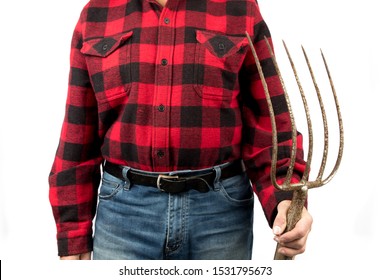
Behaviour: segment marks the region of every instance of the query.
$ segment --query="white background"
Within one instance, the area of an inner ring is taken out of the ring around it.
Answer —
[[[335,179],[322,188],[310,190],[309,210],[314,218],[314,222],[305,253],[298,257],[294,267],[287,266],[301,276],[311,275],[321,279],[339,275],[348,276],[379,275],[390,248],[388,239],[389,223],[387,201],[389,196],[388,167],[389,150],[386,145],[388,138],[389,51],[388,28],[390,24],[384,1],[321,0],[315,1],[259,0],[262,13],[273,35],[276,51],[296,113],[299,129],[306,135],[297,89],[280,40],[285,39],[293,56],[309,99],[314,93],[300,49],[301,43],[305,46],[315,68],[317,79],[324,96],[331,94],[320,57],[319,48],[323,50],[327,58],[338,94],[345,126],[345,147],[343,161]],[[24,265],[43,274],[48,264],[57,264],[55,226],[48,200],[48,176],[58,142],[65,106],[69,61],[70,39],[81,10],[87,0],[42,1],[6,1],[1,4],[0,19],[1,41],[0,50],[0,259],[9,265],[8,276],[15,276],[14,272]],[[254,255],[252,264],[270,263],[275,247],[272,234],[265,221],[262,211],[257,204],[256,209]],[[337,149],[337,127],[333,127],[335,120],[331,100],[323,97],[327,103],[331,133],[329,169],[332,165]],[[321,151],[321,136],[319,110],[314,101],[311,110],[315,126],[320,132],[315,137],[316,155],[313,161],[318,162]],[[20,269],[18,273],[29,275],[29,270]]]

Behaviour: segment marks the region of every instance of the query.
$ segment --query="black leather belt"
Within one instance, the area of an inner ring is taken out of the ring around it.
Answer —
[[[178,193],[187,191],[193,189],[202,192],[208,192],[210,187],[213,186],[216,177],[216,173],[214,169],[207,170],[203,173],[199,173],[198,171],[180,172],[172,175],[166,174],[152,174],[144,173],[131,169],[127,171],[125,179],[123,175],[123,166],[118,165],[108,162],[106,162],[104,166],[104,170],[115,177],[130,181],[131,184],[134,184],[155,187],[165,192],[172,193]],[[244,168],[241,160],[237,160],[225,166],[221,166],[221,172],[220,179],[223,180],[240,174],[244,172]]]

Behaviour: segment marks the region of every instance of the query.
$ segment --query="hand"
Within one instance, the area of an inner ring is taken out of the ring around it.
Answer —
[[[60,260],[91,260],[91,252],[87,252],[89,253],[77,254],[78,255],[64,256],[60,257]]]
[[[273,231],[275,235],[274,240],[279,243],[280,247],[277,252],[289,257],[293,257],[304,252],[306,248],[306,243],[313,221],[312,217],[304,206],[304,208],[302,212],[302,216],[296,225],[295,228],[288,232],[283,233],[286,227],[286,218],[288,209],[291,203],[292,202],[287,200],[279,203],[278,206],[278,213],[275,219],[273,226]]]

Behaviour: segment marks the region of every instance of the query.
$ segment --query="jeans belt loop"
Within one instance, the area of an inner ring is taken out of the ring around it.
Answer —
[[[129,167],[123,167],[122,170],[122,176],[125,180],[126,183],[124,187],[124,190],[128,191],[131,187],[131,183],[130,179],[127,175],[127,174],[130,169]]]
[[[221,173],[221,166],[215,166],[213,169],[216,175],[215,176],[214,183],[214,187],[213,185],[214,190],[218,191],[220,187],[220,183]]]

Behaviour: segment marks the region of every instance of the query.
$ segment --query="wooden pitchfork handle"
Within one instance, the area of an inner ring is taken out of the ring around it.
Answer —
[[[302,212],[306,201],[307,195],[307,188],[302,188],[304,189],[294,191],[293,193],[293,197],[289,208],[287,214],[287,223],[286,228],[284,232],[287,232],[292,230],[296,225],[301,218],[302,216]],[[291,260],[294,258],[286,256],[278,252],[280,245],[278,244],[275,251],[274,260]]]

